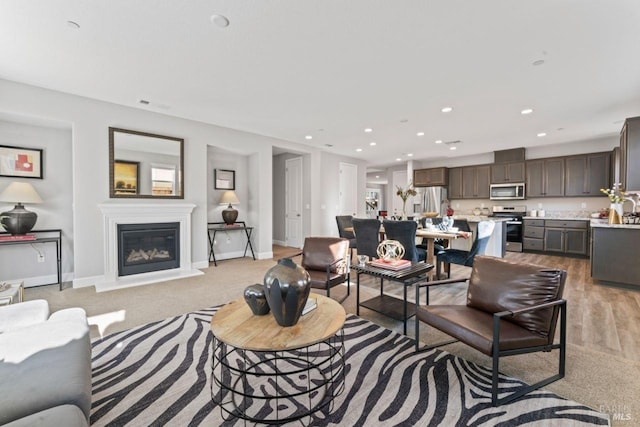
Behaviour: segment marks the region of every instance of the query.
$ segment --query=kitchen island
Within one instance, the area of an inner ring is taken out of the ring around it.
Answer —
[[[452,241],[451,247],[456,249],[469,250],[477,235],[477,226],[480,221],[494,221],[496,224],[493,232],[488,242],[484,255],[503,258],[505,256],[506,244],[506,223],[509,219],[495,217],[468,215],[456,215],[452,218],[459,220],[465,220],[468,222],[473,234],[473,240],[468,240],[460,239]]]
[[[608,224],[606,220],[593,219],[590,224],[591,228],[591,277],[604,282],[629,285],[640,287],[640,265],[637,250],[640,239],[640,224]]]

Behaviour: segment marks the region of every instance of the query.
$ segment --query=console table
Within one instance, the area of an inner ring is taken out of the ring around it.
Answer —
[[[29,240],[0,240],[0,247],[8,247],[16,245],[34,244],[55,243],[57,260],[56,266],[57,268],[57,282],[49,283],[45,285],[59,284],[59,290],[62,290],[61,249],[61,245],[62,229],[51,229],[49,230],[32,230],[27,234],[33,234],[36,238]],[[6,233],[0,233],[0,236],[9,236],[9,234],[5,232]]]
[[[214,403],[219,405],[224,420],[237,418],[261,424],[281,424],[307,417],[319,410],[330,407],[334,398],[344,390],[345,360],[343,328],[346,317],[345,309],[337,302],[324,296],[313,294],[317,299],[317,308],[302,316],[296,325],[289,327],[279,326],[271,313],[261,316],[254,315],[242,297],[222,307],[212,318],[211,325],[213,341],[211,396]]]
[[[238,221],[232,225],[228,225],[224,222],[209,222],[207,231],[210,249],[209,254],[209,262],[213,261],[215,266],[217,266],[217,262],[215,257],[214,248],[216,233],[220,232],[239,231],[244,231],[247,238],[247,242],[244,249],[244,253],[242,257],[245,257],[247,253],[247,249],[250,249],[253,260],[256,260],[251,241],[251,237],[254,227],[248,227],[244,221]]]

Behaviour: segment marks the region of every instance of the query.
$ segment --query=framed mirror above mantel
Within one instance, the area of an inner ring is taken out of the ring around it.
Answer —
[[[184,165],[184,139],[138,131],[109,127],[109,180],[110,198],[184,199],[184,185],[183,181]]]

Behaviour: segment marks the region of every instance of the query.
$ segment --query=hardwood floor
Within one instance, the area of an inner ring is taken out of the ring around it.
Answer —
[[[633,360],[640,361],[640,290],[629,289],[604,285],[591,279],[589,259],[507,252],[506,258],[515,261],[567,270],[567,281],[565,287],[564,296],[567,301],[568,324],[567,335],[568,342],[597,351]],[[431,291],[431,304],[464,304],[466,297],[466,284],[455,284],[451,286],[444,286]],[[403,289],[397,284],[385,283],[385,293],[401,297]],[[471,268],[452,265],[452,277],[463,277],[469,274]],[[377,279],[361,276],[361,284],[374,288],[379,289],[379,283]],[[361,316],[366,317],[366,309],[361,309]],[[415,292],[411,290],[408,295],[413,296]]]

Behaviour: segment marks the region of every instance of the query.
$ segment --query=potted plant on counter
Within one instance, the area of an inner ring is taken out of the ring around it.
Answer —
[[[610,205],[609,212],[608,220],[609,224],[622,224],[623,208],[622,204],[625,199],[625,191],[620,189],[620,183],[614,183],[613,188],[611,189],[601,189],[600,191],[607,195],[611,203]]]

